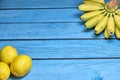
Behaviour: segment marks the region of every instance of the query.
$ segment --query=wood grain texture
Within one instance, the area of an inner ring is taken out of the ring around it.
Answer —
[[[11,8],[13,9],[16,8],[14,9],[18,8],[16,9],[21,8],[69,8],[76,7],[84,1],[82,0],[0,0],[1,5],[0,3],[0,9],[11,9]],[[105,0],[107,2],[110,0]]]
[[[70,60],[71,61],[65,60],[61,61],[61,60],[56,61],[56,60],[51,61],[47,60],[43,61],[38,60],[34,60],[33,62],[33,66],[30,73],[26,76],[23,78],[18,78],[18,79],[13,77],[8,80],[119,80],[120,78],[120,60],[90,60],[92,61],[88,60],[83,60],[79,61],[78,59],[78,61]]]
[[[81,21],[80,18],[79,18],[82,13],[82,12],[77,9],[43,9],[37,10],[39,9],[36,9],[32,10],[0,10],[0,23],[9,22],[24,22],[22,23],[29,22],[36,22],[34,23],[41,22],[79,22]]]
[[[112,40],[105,40],[101,38],[103,38],[103,34],[102,34],[98,36],[94,35],[93,29],[87,30],[85,28],[82,21],[79,19],[80,15],[84,12],[79,11],[77,8],[78,5],[82,3],[83,0],[0,0],[0,49],[4,46],[9,45],[13,46],[17,49],[19,54],[26,54],[30,56],[33,60],[33,66],[29,74],[22,78],[16,78],[12,76],[9,80],[116,80],[120,79],[120,51],[119,47],[120,41],[114,39]]]
[[[72,0],[68,1],[70,0],[0,0],[1,6],[0,4],[0,9],[13,8],[66,8],[64,7],[70,8],[68,7],[72,8],[70,7],[75,7],[82,3],[84,1],[80,0],[75,0],[77,1]]]
[[[1,48],[6,45],[11,45],[15,47],[16,49],[17,47],[17,49],[20,54],[23,53],[24,53],[32,57],[33,58],[104,58],[108,57],[106,58],[113,57],[120,57],[120,51],[119,47],[120,45],[120,41],[116,40],[32,40],[21,41],[17,40],[19,41],[0,41],[0,48]]]
[[[94,33],[94,29],[86,29],[84,25],[82,24],[84,23],[33,23],[35,24],[31,23],[32,24],[27,23],[29,24],[0,24],[0,39],[57,39],[55,38],[60,39],[64,38],[68,39],[70,38],[75,39],[92,38],[90,39],[95,38],[103,38],[103,34],[99,35],[95,35]]]

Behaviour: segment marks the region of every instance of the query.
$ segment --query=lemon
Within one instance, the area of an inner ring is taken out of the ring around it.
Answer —
[[[9,67],[6,63],[2,62],[0,62],[0,80],[7,80],[8,79],[10,75],[10,71]]]
[[[15,57],[17,57],[18,54],[16,49],[14,47],[10,46],[7,46],[3,47],[1,51],[0,56],[1,60],[0,58],[1,61],[6,63],[9,64],[12,62]]]
[[[25,55],[21,55],[17,57],[13,60],[13,61],[10,66],[11,73],[15,76],[18,77],[22,77],[26,75],[30,70],[32,66],[32,60],[29,56]]]

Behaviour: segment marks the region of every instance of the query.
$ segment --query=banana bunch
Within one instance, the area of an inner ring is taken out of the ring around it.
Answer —
[[[84,0],[83,4],[82,4],[78,6],[79,10],[83,11],[84,13],[80,18],[85,21],[85,24],[86,28],[94,28],[95,34],[99,34],[103,32],[104,32],[104,37],[107,39],[111,37],[111,36],[115,34],[117,39],[120,39],[120,9],[119,11],[118,6],[112,7],[114,8],[109,8],[108,5],[109,4],[104,2],[106,1],[102,0]]]

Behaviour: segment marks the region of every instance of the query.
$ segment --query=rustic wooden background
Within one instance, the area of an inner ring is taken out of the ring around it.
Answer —
[[[105,40],[103,36],[103,34],[99,35],[94,35],[94,33],[93,29],[85,29],[84,25],[83,24],[84,22],[79,19],[80,15],[84,12],[79,11],[77,8],[78,5],[82,3],[83,0],[0,0],[0,48],[1,48],[6,45],[11,45],[18,49],[19,54],[26,54],[32,57],[33,61],[33,66],[29,74],[22,78],[16,78],[12,76],[9,80],[119,80],[120,78],[120,41],[116,40],[114,36],[109,40]]]

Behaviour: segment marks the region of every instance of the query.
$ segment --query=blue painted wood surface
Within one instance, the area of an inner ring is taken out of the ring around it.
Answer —
[[[26,0],[8,0],[10,1],[6,0],[1,0],[0,9],[8,9],[13,8],[11,9],[19,8],[17,9],[22,8],[68,8],[75,7],[75,8],[84,1],[80,0],[75,0],[77,1],[71,0],[72,1],[66,0],[61,1],[59,0],[44,0],[46,1],[42,0],[28,0],[30,1]]]
[[[1,13],[0,18],[0,23],[11,23],[9,22],[16,23],[24,23],[28,22],[26,23],[30,22],[34,23],[39,22],[83,22],[79,19],[80,15],[80,14],[84,13],[82,12],[77,9],[33,9],[31,10],[0,10],[0,15]]]
[[[116,57],[120,57],[120,51],[119,47],[120,45],[120,41],[116,40],[19,40],[15,41],[0,41],[0,48],[1,48],[6,45],[14,45],[12,46],[16,47],[20,54],[23,53],[30,55],[33,58],[104,58],[108,57],[107,58],[111,57],[115,58]]]
[[[120,78],[120,60],[41,60],[43,61],[39,60],[34,60],[33,63],[33,67],[30,73],[26,76],[22,78],[19,79],[21,80],[119,80]],[[20,80],[13,77],[9,80]]]
[[[82,24],[84,23],[26,23],[22,24],[18,23],[19,24],[15,23],[13,25],[13,23],[11,24],[0,24],[0,39],[57,39],[55,38],[59,39],[63,38],[68,39],[68,38],[75,39],[92,38],[90,39],[95,38],[103,38],[103,34],[99,35],[95,35],[93,29],[86,29],[84,25]]]
[[[61,0],[63,1],[57,0],[44,0],[46,1],[42,0],[1,0],[0,3],[1,1],[0,8],[1,9],[12,9],[10,8],[14,9],[18,8],[16,9],[27,8],[27,9],[30,8],[75,8],[84,1],[82,0],[69,0],[71,1],[67,0]],[[107,2],[111,0],[105,0]]]
[[[120,45],[120,41],[116,40],[114,36],[111,40],[106,40],[103,38],[103,34],[99,35],[94,35],[94,33],[93,29],[87,30],[89,29],[85,29],[83,21],[79,19],[80,15],[84,12],[79,11],[76,7],[84,1],[82,0],[0,0],[0,48],[1,48],[6,45],[11,45],[17,48],[19,54],[24,54],[22,53],[29,55],[33,60],[33,66],[29,74],[22,78],[16,78],[12,76],[9,80],[119,80],[120,78]]]

